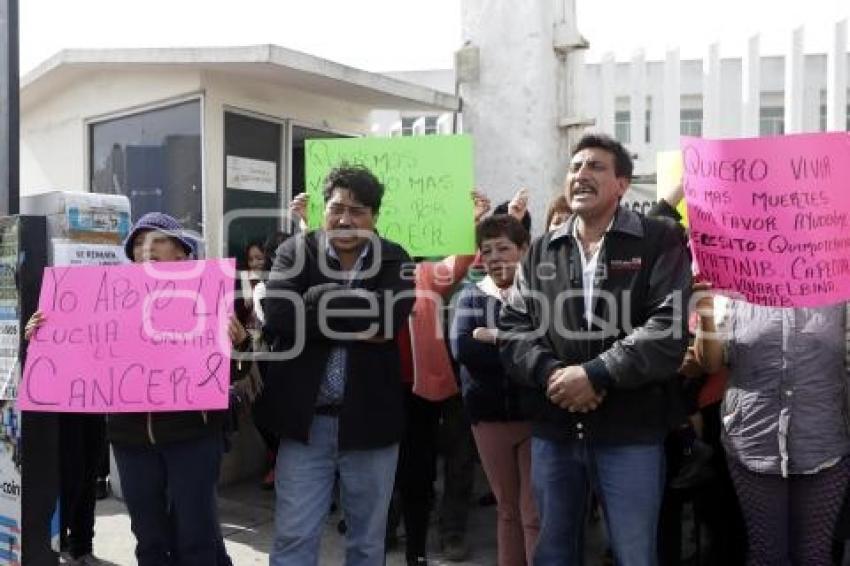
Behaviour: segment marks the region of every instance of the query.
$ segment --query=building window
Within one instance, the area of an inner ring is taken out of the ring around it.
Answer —
[[[651,142],[651,110],[647,107],[645,115],[645,143],[648,144]]]
[[[819,128],[821,132],[825,132],[827,129],[827,108],[826,104],[820,104],[819,123]],[[846,111],[846,115],[845,130],[850,132],[850,104],[848,104]]]
[[[412,117],[403,117],[401,122],[402,126],[401,135],[404,136],[418,135],[414,133],[414,124],[422,117],[418,116]],[[425,116],[424,119],[425,122],[424,135],[432,135],[437,133],[437,124],[438,116]]]
[[[615,137],[621,144],[627,144],[631,142],[630,135],[630,111],[626,110],[627,111],[615,111]]]
[[[759,134],[761,136],[780,135],[784,134],[784,107],[760,107]]]
[[[90,124],[89,129],[90,157],[90,190],[97,193],[126,195],[130,201],[133,221],[146,213],[156,211],[168,213],[180,221],[186,229],[203,233],[202,204],[201,109],[200,99]]]
[[[703,113],[702,109],[682,109],[680,112],[680,134],[685,136],[702,137]]]
[[[415,117],[402,117],[401,124],[401,136],[412,136],[412,128],[413,124],[417,118]]]

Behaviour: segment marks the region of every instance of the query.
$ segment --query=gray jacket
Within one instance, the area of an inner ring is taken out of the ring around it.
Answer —
[[[729,382],[722,408],[723,440],[729,454],[750,470],[761,473],[788,475],[816,472],[835,463],[850,452],[850,412],[848,408],[847,331],[847,310],[844,305],[815,308],[781,308],[760,306],[738,301],[730,301],[724,326],[729,332],[726,352],[729,369]]]

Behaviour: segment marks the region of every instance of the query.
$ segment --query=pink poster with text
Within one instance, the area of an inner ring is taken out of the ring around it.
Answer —
[[[808,307],[828,305],[850,299],[850,135],[843,133],[789,135],[754,139],[713,140],[682,138],[685,194],[688,208],[694,259],[701,276],[716,288],[738,293],[746,302],[785,307]]]
[[[234,265],[232,259],[218,260],[163,262],[110,266],[49,267],[45,270],[39,300],[39,308],[46,320],[30,339],[17,405],[22,410],[99,413],[223,409],[228,406],[231,347],[227,332],[234,296]]]

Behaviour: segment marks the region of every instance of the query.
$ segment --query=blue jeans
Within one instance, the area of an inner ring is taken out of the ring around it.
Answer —
[[[287,439],[281,440],[275,471],[276,508],[275,513],[275,539],[269,562],[270,566],[309,566],[318,564],[321,537],[324,523],[330,508],[336,473],[338,470],[341,489],[341,505],[348,528],[346,536],[346,566],[381,566],[385,564],[385,538],[388,509],[393,487],[398,453],[398,444],[379,449],[338,451],[338,418],[316,415],[313,420],[307,445]]]
[[[617,566],[656,566],[658,562],[656,545],[658,520],[663,491],[665,465],[663,444],[611,446],[595,446],[589,443],[551,441],[534,437],[532,441],[532,482],[540,517],[540,531],[534,558],[534,566],[571,566],[583,564],[583,526],[589,482],[594,488],[602,504],[611,546]]]
[[[139,566],[232,566],[226,553],[218,518],[216,489],[223,450],[223,439],[221,434],[212,434],[199,439],[149,446],[113,444],[114,451],[122,488],[131,521],[131,529],[137,540],[136,555]]]

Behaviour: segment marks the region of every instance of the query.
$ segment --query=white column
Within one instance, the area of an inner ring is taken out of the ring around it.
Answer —
[[[745,137],[754,137],[759,135],[760,95],[760,38],[758,34],[749,39],[747,48],[742,58],[742,106],[741,135]]]
[[[720,66],[719,47],[718,43],[712,43],[709,47],[703,63],[703,136],[708,137],[719,137],[722,130],[721,125],[721,85]]]
[[[680,81],[681,69],[679,48],[667,50],[665,61],[664,71],[663,100],[664,115],[658,117],[662,126],[660,130],[662,134],[661,139],[660,149],[675,149],[679,147],[681,113],[681,90]]]
[[[440,134],[452,134],[453,132],[454,123],[453,121],[454,117],[452,113],[443,113],[438,117],[436,125],[437,133]]]
[[[826,127],[827,131],[845,131],[847,124],[847,88],[848,84],[847,69],[847,53],[848,49],[847,20],[842,20],[835,24],[827,56],[827,95],[826,104],[827,114]]]
[[[596,122],[585,116],[584,81],[586,69],[584,63],[584,54],[589,45],[586,39],[580,34],[576,24],[575,0],[556,0],[555,15],[554,49],[557,55],[557,89],[559,128],[561,132],[559,155],[568,155],[569,151],[583,134],[586,128]],[[542,182],[540,186],[549,189],[554,179],[549,177],[550,173],[555,172],[556,168],[547,168],[544,164],[541,168]],[[557,179],[559,186],[563,179]]]
[[[546,208],[556,188],[562,186],[568,158],[564,149],[568,131],[573,130],[568,123],[561,127],[564,93],[558,88],[562,81],[562,52],[581,48],[582,41],[575,27],[574,3],[570,0],[557,0],[526,2],[482,0],[461,0],[461,41],[470,49],[478,51],[478,69],[459,78],[459,90],[464,102],[462,121],[464,131],[475,136],[475,183],[485,189],[494,203],[508,200],[518,187],[528,187],[532,192],[530,207],[536,232],[540,233]]]
[[[602,132],[607,133],[613,136],[614,132],[615,114],[616,87],[615,76],[616,65],[613,53],[606,53],[603,57],[601,64],[600,83],[601,107],[600,118],[597,129]]]
[[[804,90],[803,86],[804,76],[804,27],[797,27],[792,33],[785,59],[784,117],[785,133],[799,133],[803,131],[804,102]]]
[[[426,125],[426,119],[423,115],[414,121],[411,127],[411,131],[412,135],[417,136],[425,135]]]
[[[630,135],[631,141],[630,146],[633,151],[638,153],[641,158],[646,157],[641,154],[645,146],[646,106],[646,62],[643,50],[637,50],[633,55],[630,67],[630,87],[629,91],[630,101]]]

